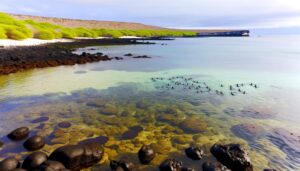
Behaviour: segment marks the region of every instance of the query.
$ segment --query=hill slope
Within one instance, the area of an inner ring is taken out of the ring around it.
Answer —
[[[165,29],[165,28],[154,26],[137,23],[123,22],[106,21],[86,20],[75,19],[55,18],[46,17],[34,16],[26,15],[12,14],[8,14],[10,15],[17,19],[22,20],[29,20],[27,19],[33,20],[37,22],[46,22],[63,26],[64,27],[75,28],[75,27],[96,28],[112,29],[133,30],[160,30]]]

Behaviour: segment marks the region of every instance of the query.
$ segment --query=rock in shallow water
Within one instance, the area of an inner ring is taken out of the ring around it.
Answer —
[[[240,125],[235,125],[231,127],[231,131],[237,136],[246,140],[255,140],[263,136],[265,132],[263,128],[261,126],[253,124],[238,124]]]
[[[161,171],[181,171],[182,167],[182,165],[183,163],[178,161],[174,159],[168,159],[164,161],[160,164],[159,169]]]
[[[20,167],[20,163],[17,159],[13,158],[9,158],[5,159],[0,162],[0,171],[10,171],[19,167]]]
[[[41,117],[37,118],[31,121],[31,123],[38,123],[45,122],[49,120],[49,117]]]
[[[149,145],[145,145],[139,150],[138,155],[139,159],[142,164],[147,164],[151,162],[154,158],[156,154],[154,149]]]
[[[143,131],[143,127],[137,125],[137,126],[130,127],[129,130],[128,130],[122,134],[122,139],[125,140],[133,139],[133,138],[137,137],[140,132]]]
[[[29,128],[27,127],[20,127],[8,134],[8,138],[9,138],[13,140],[22,140],[28,137],[29,133]]]
[[[63,122],[58,123],[58,126],[61,128],[68,128],[72,126],[72,124],[71,123],[67,121],[63,121]]]
[[[87,143],[83,144],[73,145],[68,145],[61,147],[57,149],[50,155],[49,159],[55,161],[61,162],[66,168],[72,170],[72,171],[76,171],[84,168],[89,167],[95,164],[101,160],[103,156],[104,152],[103,148],[99,144],[95,143]]]
[[[217,162],[212,162],[214,163],[210,162],[206,162],[202,164],[202,167],[203,171],[230,171],[230,170],[226,168],[226,167],[221,164]]]
[[[181,129],[182,129],[188,133],[198,133],[205,132],[207,129],[207,123],[206,125],[205,121],[198,117],[189,117],[184,120],[184,121],[179,124],[181,125],[179,125]]]
[[[225,145],[221,144],[216,144],[212,146],[210,150],[213,155],[217,158],[217,160],[227,167],[233,171],[253,171],[253,167],[251,163],[247,153],[243,147],[240,146],[242,145],[236,144],[229,144]]]
[[[4,144],[4,143],[0,141],[0,150]]]
[[[29,139],[24,142],[24,147],[28,150],[33,151],[38,150],[44,147],[45,143],[45,139],[43,137],[36,135],[29,138]]]
[[[186,149],[185,150],[186,155],[193,160],[199,160],[203,157],[204,153],[203,150],[198,147],[194,146],[192,146]]]
[[[35,152],[26,157],[22,165],[22,168],[28,170],[34,170],[38,168],[42,163],[46,161],[48,157],[45,153],[41,152]]]
[[[18,168],[16,169],[10,171],[27,171],[27,170],[20,168]]]
[[[112,171],[129,171],[133,170],[135,166],[134,165],[133,163],[125,161],[126,160],[114,161],[116,160],[111,160],[110,162],[110,166]]]
[[[54,161],[48,160],[46,161],[40,165],[37,169],[37,171],[69,171],[69,170],[65,168],[65,166],[61,163],[57,161]]]

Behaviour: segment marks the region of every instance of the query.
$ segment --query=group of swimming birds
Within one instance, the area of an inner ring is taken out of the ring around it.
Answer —
[[[230,84],[228,88],[222,84],[214,87],[218,87],[219,88],[214,88],[210,86],[204,81],[198,81],[191,77],[178,76],[174,76],[169,78],[157,77],[151,78],[151,81],[155,83],[155,87],[156,89],[165,90],[189,90],[193,91],[197,94],[202,93],[214,93],[217,95],[223,96],[227,93],[232,96],[239,95],[237,94],[242,94],[244,95],[248,93],[243,89],[248,86],[253,88],[256,89],[258,88],[257,84],[253,83],[239,83],[231,85]]]

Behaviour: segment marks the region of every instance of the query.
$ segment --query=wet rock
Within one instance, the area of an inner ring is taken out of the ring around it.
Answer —
[[[16,169],[10,171],[27,171],[27,170],[20,168],[18,168]]]
[[[13,158],[8,158],[6,159],[5,159],[0,162],[0,170],[3,171],[10,171],[12,170],[20,167],[20,163],[17,159]]]
[[[61,128],[68,128],[72,126],[71,122],[65,121],[58,123],[58,126]]]
[[[292,132],[283,128],[274,128],[271,133],[267,135],[267,139],[270,141],[285,153],[287,154],[287,159],[295,163],[300,163],[300,134],[298,133]]]
[[[190,147],[186,149],[185,148],[185,152],[187,156],[188,157],[193,160],[199,160],[203,157],[204,153],[203,150],[198,147],[194,146],[192,146]]]
[[[253,171],[253,167],[251,163],[247,153],[243,147],[240,146],[242,145],[236,144],[232,144],[224,145],[220,144],[216,144],[212,146],[210,150],[211,152],[218,161],[233,171]]]
[[[38,123],[45,122],[49,120],[49,117],[41,117],[37,118],[31,121],[31,123]]]
[[[24,142],[24,144],[23,144],[25,148],[31,151],[39,150],[40,149],[44,147],[45,143],[45,139],[43,137],[35,135],[35,136],[30,137],[29,139]]]
[[[179,124],[181,125],[179,125],[181,129],[182,129],[188,133],[198,133],[205,132],[207,129],[207,125],[204,120],[201,119],[197,117],[189,117],[184,120],[184,121]]]
[[[246,140],[254,140],[258,138],[259,138],[264,135],[264,130],[261,126],[253,124],[238,124],[240,125],[235,125],[231,127],[231,131],[237,136],[242,138]]]
[[[122,139],[125,140],[133,139],[133,138],[137,137],[140,132],[144,130],[143,129],[141,126],[132,126],[134,127],[130,127],[128,131],[124,132],[122,135]]]
[[[143,145],[141,149],[139,150],[138,155],[139,159],[142,164],[147,164],[151,162],[154,158],[156,154],[154,149],[149,145]]]
[[[231,171],[228,169],[220,163],[216,162],[204,162],[202,165],[202,167],[203,171]]]
[[[164,161],[160,164],[159,169],[161,171],[180,171],[182,169],[182,165],[183,163],[178,161],[174,159],[168,159]]]
[[[122,160],[118,161],[112,160],[110,162],[110,166],[112,171],[130,171],[134,169],[134,165],[133,163]]]
[[[135,56],[132,58],[139,58],[137,59],[142,58],[152,58],[146,55],[141,55],[143,56]]]
[[[98,100],[87,102],[86,104],[87,106],[96,107],[104,107],[107,102],[105,102],[105,101],[101,99],[96,99]]]
[[[5,144],[4,143],[0,141],[0,148],[3,148],[1,147]]]
[[[37,169],[37,171],[67,171],[67,170],[63,164],[57,161],[54,161],[48,160],[46,161],[40,165]]]
[[[83,143],[85,144],[72,145],[68,145],[61,147],[57,149],[50,155],[49,159],[51,160],[60,162],[68,169],[75,171],[85,168],[89,167],[99,162],[102,158],[104,153],[104,149],[99,144],[95,143]]]
[[[274,169],[265,169],[262,171],[277,171]]]
[[[35,152],[26,157],[22,165],[22,168],[28,170],[34,170],[38,168],[42,163],[46,161],[48,157],[45,153],[41,152]]]
[[[20,127],[8,134],[8,138],[12,139],[13,140],[21,140],[27,138],[29,134],[29,128],[27,127]]]
[[[195,171],[195,169],[184,167],[180,170],[183,171]]]
[[[133,54],[129,53],[124,55],[124,56],[128,56],[129,57],[133,56]]]

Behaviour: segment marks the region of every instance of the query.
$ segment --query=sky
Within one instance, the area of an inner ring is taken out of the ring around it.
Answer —
[[[244,29],[263,30],[270,29],[284,31],[291,33],[296,32],[300,32],[300,0],[0,0],[0,11],[21,14],[25,14],[45,16],[81,19],[136,22],[153,25],[175,28],[233,28]]]

